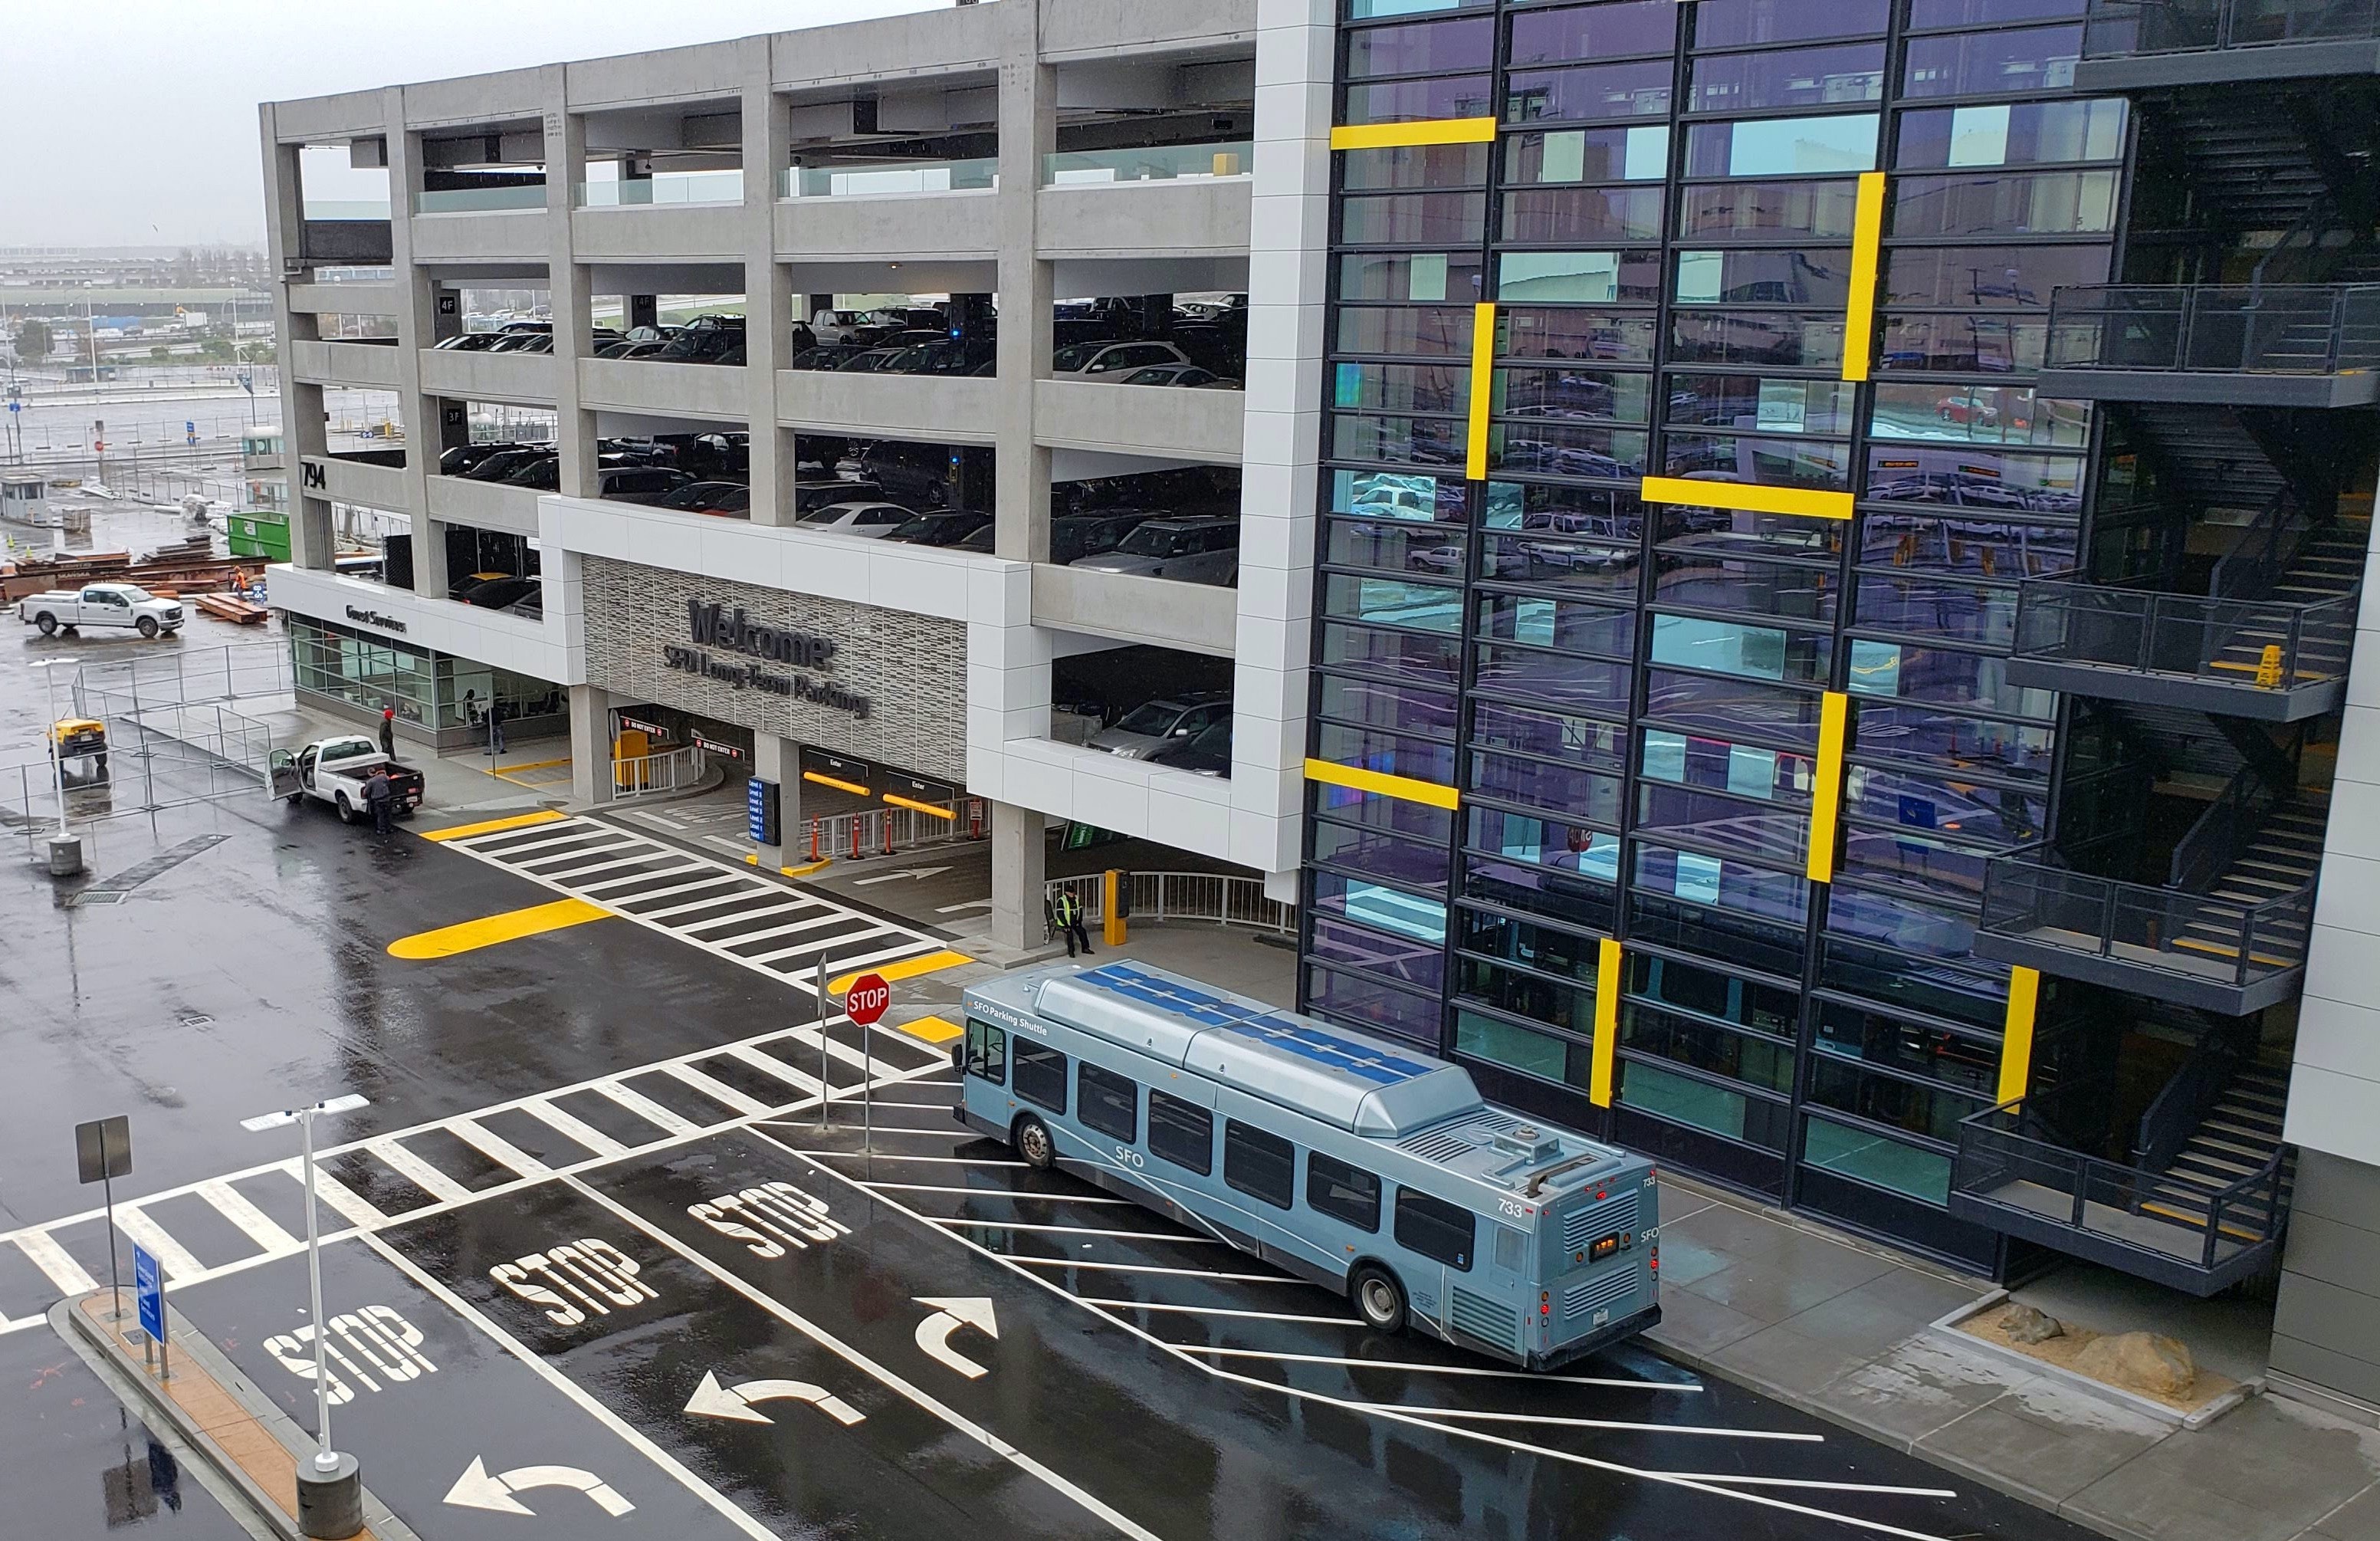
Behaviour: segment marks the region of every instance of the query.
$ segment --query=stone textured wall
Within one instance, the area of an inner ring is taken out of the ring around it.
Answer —
[[[724,582],[602,558],[581,560],[588,679],[626,702],[650,699],[811,746],[963,786],[965,762],[966,632],[963,623],[755,586]],[[664,648],[694,646],[688,625],[689,601],[744,609],[753,624],[821,634],[839,644],[830,667],[820,673],[714,648],[708,650],[722,662],[752,663],[774,674],[805,673],[871,700],[866,720],[846,711],[664,666]]]

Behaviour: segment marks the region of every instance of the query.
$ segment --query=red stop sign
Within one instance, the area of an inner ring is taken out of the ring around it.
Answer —
[[[880,1019],[890,1004],[890,986],[880,975],[869,973],[854,979],[846,994],[844,1002],[847,1014],[854,1023],[862,1025],[871,1025]]]

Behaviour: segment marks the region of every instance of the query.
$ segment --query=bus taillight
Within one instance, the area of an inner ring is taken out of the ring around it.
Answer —
[[[1541,1292],[1541,1316],[1549,1317],[1550,1313],[1550,1292]]]

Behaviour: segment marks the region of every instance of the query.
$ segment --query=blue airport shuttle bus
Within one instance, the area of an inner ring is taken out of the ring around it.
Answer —
[[[1466,1071],[1381,1039],[1281,1010],[1155,967],[1116,961],[1095,967],[1059,965],[1011,975],[965,990],[959,1121],[1012,1147],[1031,1167],[1062,1169],[1348,1297],[1366,1325],[1387,1333],[1409,1328],[1530,1369],[1551,1368],[1658,1321],[1657,1174],[1647,1159],[1484,1102]]]

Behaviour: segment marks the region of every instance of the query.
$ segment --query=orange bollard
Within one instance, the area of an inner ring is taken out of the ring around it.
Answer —
[[[861,836],[859,820],[855,817],[851,821],[851,843],[850,852],[851,859],[856,860],[859,859],[861,855]]]
[[[820,859],[820,819],[813,819],[808,821],[809,827],[808,859],[814,863]]]

